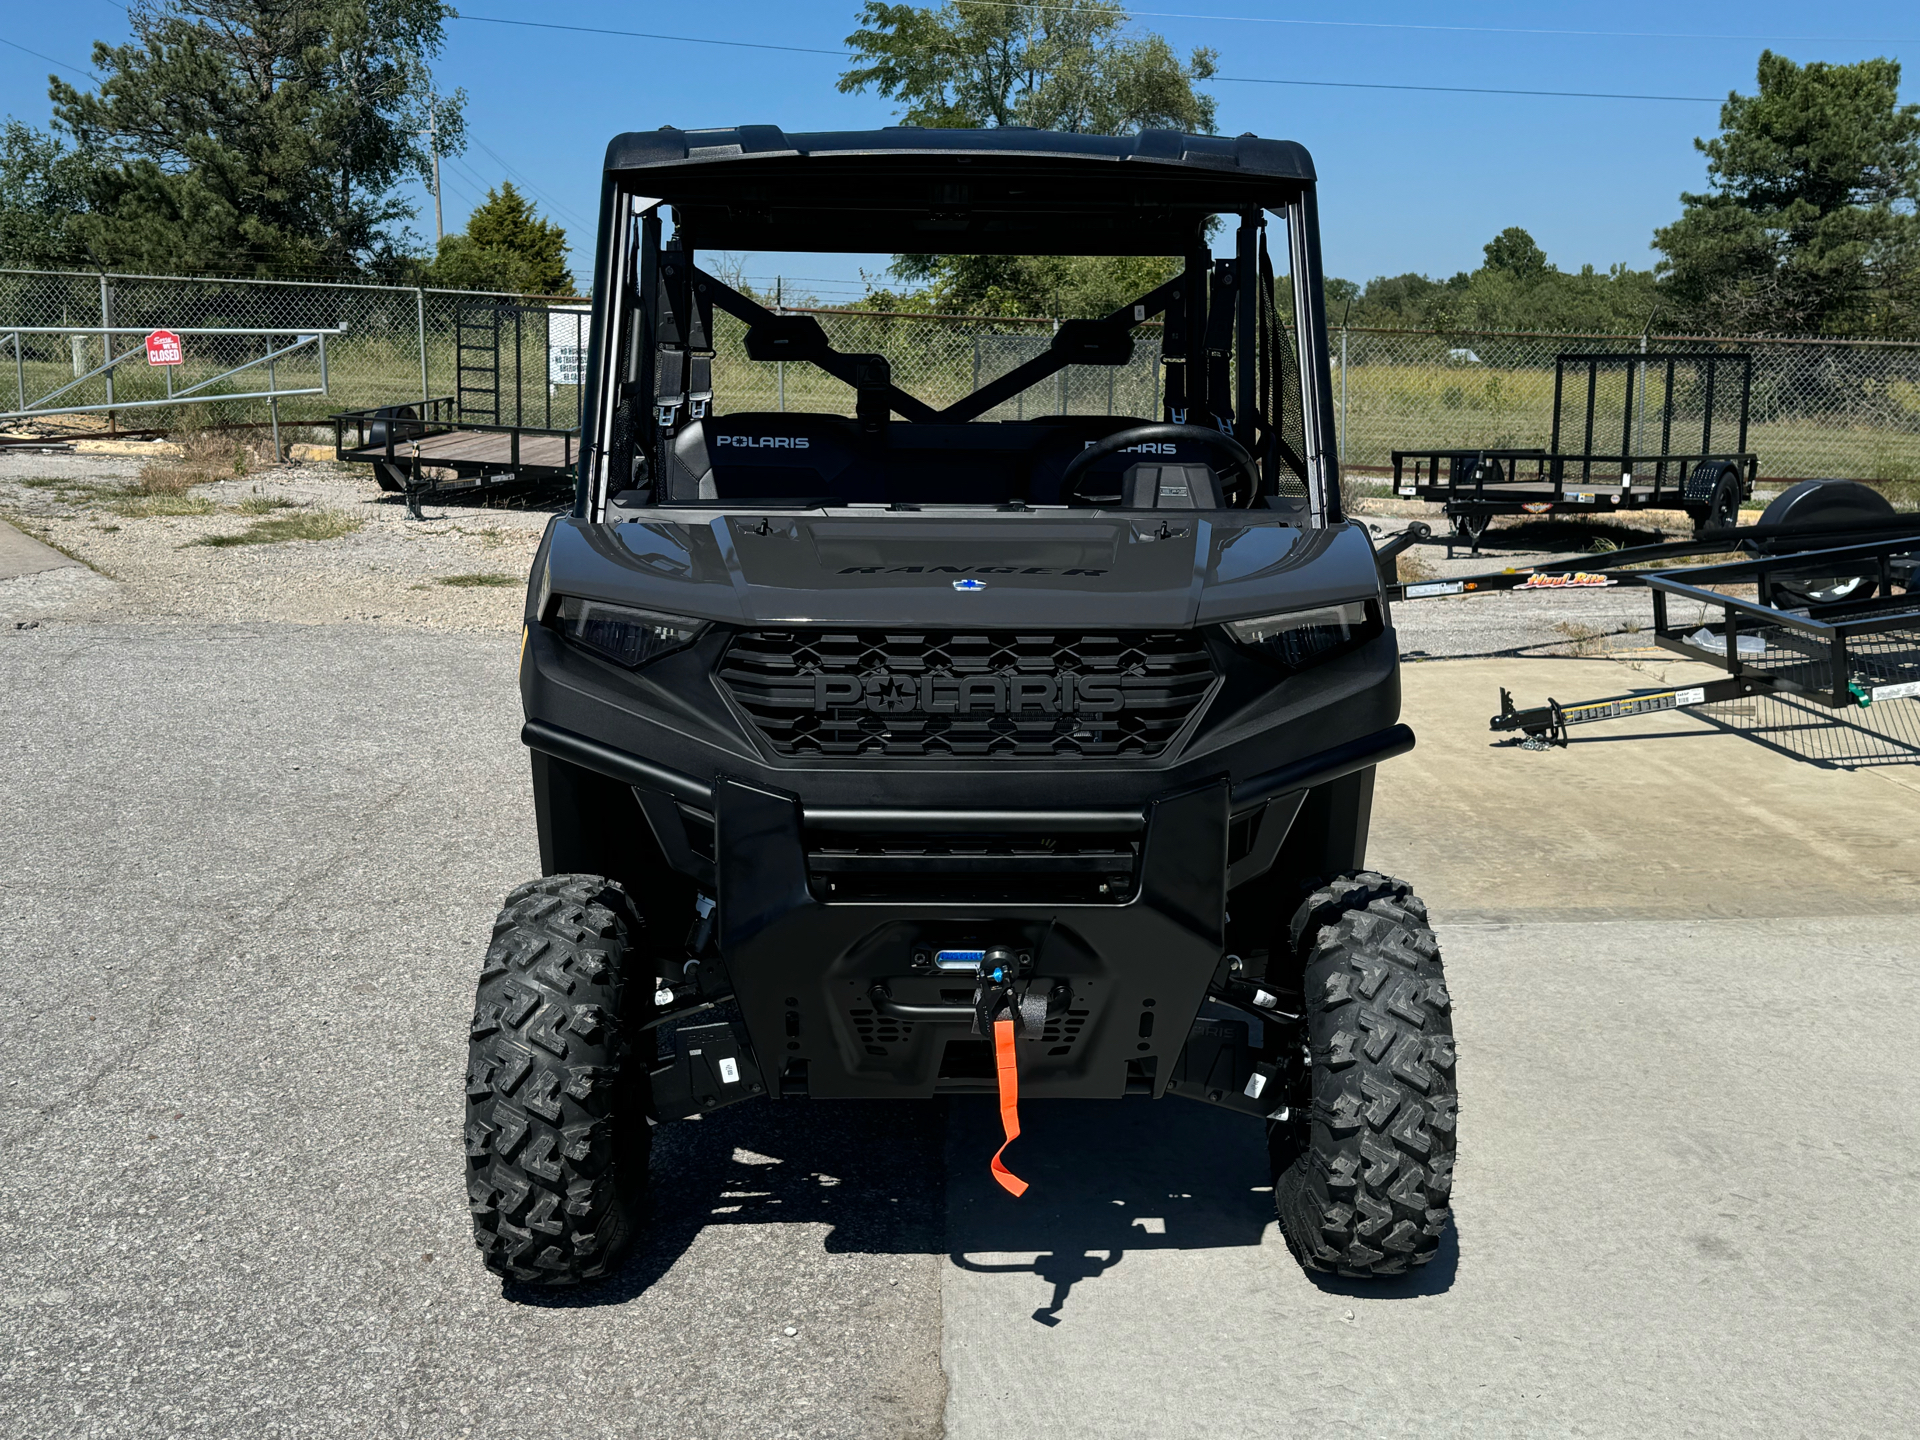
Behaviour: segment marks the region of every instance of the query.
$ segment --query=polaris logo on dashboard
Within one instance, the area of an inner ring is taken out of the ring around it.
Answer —
[[[1177,448],[1174,442],[1145,442],[1122,448],[1118,453],[1125,454],[1148,454],[1172,457],[1176,454]],[[1083,444],[1083,450],[1090,449],[1098,442],[1088,441]]]
[[[820,715],[853,708],[877,714],[1019,714],[1023,713],[1066,714],[1118,712],[1127,706],[1119,678],[1089,678],[1070,672],[1054,676],[907,676],[881,673],[862,676],[815,676],[812,709]]]
[[[715,442],[718,447],[761,449],[785,449],[804,450],[809,448],[809,438],[804,436],[760,436],[726,435],[716,436]]]

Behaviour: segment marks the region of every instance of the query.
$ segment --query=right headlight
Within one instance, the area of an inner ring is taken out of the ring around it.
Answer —
[[[1380,632],[1380,623],[1370,602],[1358,601],[1225,622],[1223,628],[1235,643],[1289,669],[1300,669],[1357,646]]]
[[[690,645],[707,627],[707,622],[563,595],[554,610],[550,622],[568,641],[617,664],[635,669]]]

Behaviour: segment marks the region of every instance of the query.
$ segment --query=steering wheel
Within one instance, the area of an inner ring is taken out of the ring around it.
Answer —
[[[1118,501],[1121,495],[1087,496],[1080,493],[1078,480],[1089,466],[1101,459],[1140,444],[1156,441],[1189,440],[1213,445],[1234,463],[1230,475],[1237,473],[1246,481],[1247,496],[1242,505],[1251,504],[1260,487],[1259,465],[1249,450],[1231,435],[1213,428],[1187,424],[1159,422],[1137,426],[1114,433],[1083,450],[1069,461],[1062,474],[1061,490],[1068,498],[1097,504]],[[1230,487],[1224,478],[1221,490],[1225,499]]]

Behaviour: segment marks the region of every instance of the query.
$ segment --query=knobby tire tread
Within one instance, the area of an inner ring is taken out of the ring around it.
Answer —
[[[635,1001],[652,1005],[643,969],[639,914],[620,885],[593,875],[558,875],[523,884],[510,893],[496,921],[479,982],[470,1036],[465,1136],[470,1205],[476,1242],[488,1269],[510,1281],[564,1286],[602,1276],[617,1266],[636,1239],[651,1140],[646,1118],[646,1064],[634,1054],[636,1030],[623,1028],[631,985]]]
[[[1422,904],[1406,884],[1372,871],[1339,877],[1313,890],[1294,917],[1289,935],[1303,968],[1309,1071],[1307,1122],[1277,1122],[1269,1136],[1276,1166],[1275,1201],[1283,1236],[1304,1267],[1352,1277],[1391,1276],[1433,1259],[1449,1221],[1458,1111],[1450,1004],[1437,943]]]

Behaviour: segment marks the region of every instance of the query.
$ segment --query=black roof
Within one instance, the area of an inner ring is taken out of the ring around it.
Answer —
[[[786,133],[774,125],[632,132],[616,137],[607,148],[606,171],[621,188],[671,203],[682,228],[700,248],[1008,253],[1169,254],[1191,247],[1206,216],[1286,203],[1315,180],[1311,158],[1300,144],[1248,135],[1222,138],[1151,129],[1134,136],[1094,136],[1012,127],[978,130],[895,127],[874,131]]]

